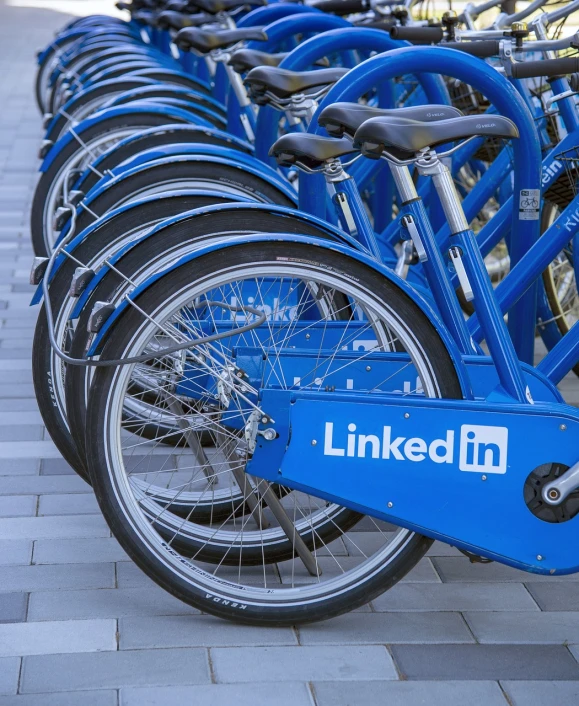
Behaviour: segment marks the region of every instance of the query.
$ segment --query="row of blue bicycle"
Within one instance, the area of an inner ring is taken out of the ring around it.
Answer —
[[[42,163],[31,214],[36,302],[43,301],[33,342],[34,385],[43,420],[61,454],[93,488],[105,518],[124,549],[151,578],[181,600],[220,617],[260,625],[286,625],[327,618],[363,605],[395,584],[418,562],[435,539],[451,544],[475,561],[495,560],[530,572],[549,575],[579,572],[579,411],[566,403],[556,385],[569,373],[579,372],[579,307],[574,253],[579,232],[579,63],[578,0],[551,11],[541,0],[509,15],[497,0],[429,17],[427,4],[381,0],[316,0],[308,4],[259,0],[137,0],[117,4],[125,19],[94,15],[68,24],[38,56],[36,97],[43,120]],[[535,365],[536,349],[547,352]]]

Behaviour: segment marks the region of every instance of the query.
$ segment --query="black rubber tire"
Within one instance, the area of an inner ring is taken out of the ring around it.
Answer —
[[[109,474],[105,432],[88,436],[88,452],[90,471],[97,500],[111,530],[124,549],[146,574],[173,595],[185,602],[213,615],[249,624],[282,626],[325,619],[356,608],[366,603],[392,586],[414,567],[430,546],[431,540],[419,535],[410,535],[405,546],[392,561],[369,577],[336,595],[330,594],[307,604],[303,600],[292,605],[267,605],[253,602],[251,596],[245,603],[231,598],[226,582],[211,591],[205,586],[192,582],[168,565],[172,559],[168,545],[163,551],[159,545],[154,549],[145,543],[124,511],[114,478]],[[442,398],[458,398],[462,396],[459,381],[448,351],[427,316],[393,283],[361,263],[334,251],[315,249],[301,244],[273,242],[260,244],[250,243],[208,254],[184,265],[158,281],[137,300],[144,311],[154,311],[160,301],[203,277],[224,269],[260,261],[271,262],[280,257],[311,262],[314,257],[319,267],[328,268],[364,284],[364,288],[387,302],[411,328],[429,361]],[[108,400],[115,381],[117,368],[99,368],[93,382],[87,428],[102,430],[107,428]],[[142,322],[130,307],[115,335],[110,338],[103,351],[103,358],[120,358],[131,340],[132,328]]]
[[[216,233],[231,233],[236,236],[241,232],[285,232],[302,233],[328,239],[329,233],[322,228],[307,222],[297,214],[293,216],[249,208],[235,210],[234,223],[230,211],[212,212],[201,215],[192,215],[162,229],[129,252],[115,264],[117,270],[127,276],[131,277],[160,253],[189,242],[193,244]],[[68,366],[65,382],[66,406],[70,429],[69,437],[86,467],[86,417],[87,411],[85,394],[89,372],[87,368],[79,366]],[[102,279],[81,311],[70,347],[71,357],[83,357],[93,336],[87,332],[87,322],[95,301],[112,301],[116,290],[122,283],[121,277],[111,270]],[[98,228],[93,237],[75,251],[75,257],[83,262],[89,261],[114,238],[119,238],[109,226]],[[138,224],[146,223],[148,218],[154,218],[156,211],[156,199],[145,208],[129,209],[134,212],[123,221],[125,232]],[[150,438],[158,437],[158,427],[149,430],[145,427],[141,435]],[[66,265],[68,283],[76,264]],[[45,373],[42,380],[46,388]],[[42,369],[46,369],[46,361]]]
[[[44,213],[46,201],[53,183],[60,172],[79,150],[80,146],[76,140],[73,140],[63,148],[47,170],[42,173],[37,184],[32,204],[30,225],[33,249],[37,256],[48,256],[48,251],[44,236]],[[82,138],[85,143],[89,143],[101,136],[119,129],[132,128],[134,132],[151,127],[160,126],[167,123],[168,117],[161,114],[145,112],[141,113],[129,113],[122,115],[115,115],[90,126],[82,134]],[[170,118],[171,122],[185,123],[185,120]]]
[[[263,203],[272,203],[289,207],[295,207],[294,202],[273,184],[232,164],[224,164],[189,160],[183,156],[179,161],[159,163],[151,162],[125,179],[120,179],[86,204],[91,210],[81,209],[77,212],[76,230],[79,232],[96,220],[93,214],[101,216],[147,189],[165,184],[168,191],[172,189],[170,182],[178,180],[184,182],[198,178],[215,180],[215,190],[219,190],[219,184],[237,188],[243,194],[256,201]]]
[[[84,455],[84,428],[81,448],[76,442],[69,423],[64,417],[54,397],[53,386],[52,355],[43,305],[38,317],[34,337],[32,359],[33,382],[37,401],[44,423],[53,441],[65,459],[84,480],[89,482]],[[203,197],[198,195],[182,195],[178,197],[158,198],[142,207],[138,207],[125,211],[106,221],[75,251],[75,256],[83,262],[90,262],[104,246],[109,246],[133,229],[146,226],[188,210],[220,202],[219,199]],[[50,285],[50,295],[53,315],[56,320],[61,307],[68,298],[69,288],[77,263],[70,259],[65,261],[56,273]],[[83,369],[68,365],[65,379],[73,372],[77,372]],[[68,403],[65,403],[68,418]]]
[[[179,143],[191,143],[217,145],[240,150],[247,153],[238,143],[232,141],[224,135],[223,137],[210,133],[205,127],[192,125],[161,126],[154,131],[144,131],[138,140],[136,134],[131,142],[122,146],[120,144],[100,159],[97,166],[100,172],[111,170],[140,153],[153,148]],[[99,180],[99,175],[93,171],[86,170],[82,179],[74,186],[86,194]]]

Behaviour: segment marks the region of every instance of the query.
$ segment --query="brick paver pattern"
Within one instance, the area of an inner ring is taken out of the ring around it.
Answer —
[[[365,608],[325,623],[293,629],[253,629],[220,621],[184,605],[158,588],[129,561],[106,527],[90,490],[59,456],[43,426],[33,394],[30,365],[32,335],[38,309],[28,307],[32,289],[27,283],[32,256],[28,228],[28,214],[39,165],[37,153],[41,135],[40,117],[33,100],[34,55],[70,17],[48,8],[9,6],[0,2],[0,706],[229,706],[419,706],[547,706],[579,703],[579,575],[546,580],[498,565],[473,565],[455,549],[438,543],[403,582]],[[571,378],[564,383],[569,401],[578,402],[579,384]]]

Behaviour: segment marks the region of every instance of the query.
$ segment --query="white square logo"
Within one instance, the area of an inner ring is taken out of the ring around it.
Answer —
[[[504,427],[473,425],[462,425],[460,437],[459,469],[463,471],[502,474],[506,473],[507,465],[508,439],[508,428]]]

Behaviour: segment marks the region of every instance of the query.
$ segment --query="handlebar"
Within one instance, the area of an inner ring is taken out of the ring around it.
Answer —
[[[313,7],[324,12],[341,16],[368,11],[371,7],[370,0],[317,0],[310,5]]]
[[[579,72],[579,57],[568,57],[557,59],[516,63],[511,66],[511,77],[520,79],[538,77],[551,77]]]
[[[395,26],[390,29],[390,37],[393,39],[405,40],[416,43],[435,44],[439,43],[444,38],[444,32],[443,28],[433,27],[411,27]]]
[[[450,42],[439,45],[444,48],[450,48],[455,49],[476,57],[485,59],[493,57],[498,55],[500,51],[500,42],[497,40],[483,40],[485,41],[465,42]]]

